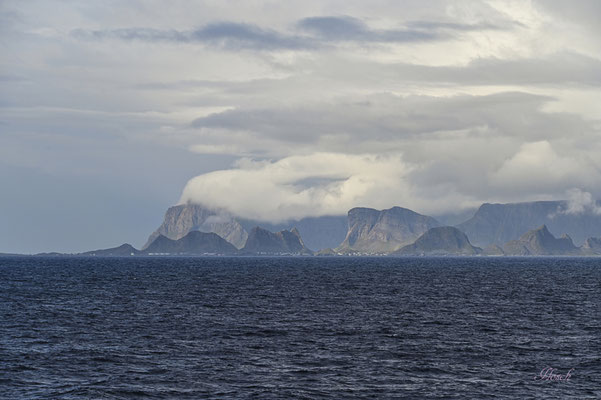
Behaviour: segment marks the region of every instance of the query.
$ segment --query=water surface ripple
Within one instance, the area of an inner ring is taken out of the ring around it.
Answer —
[[[17,257],[0,259],[0,397],[4,399],[134,399],[138,398],[237,399],[339,399],[348,398],[469,399],[535,398],[546,399],[601,399],[601,259],[515,258],[49,258]],[[561,375],[573,368],[569,381],[543,381],[534,379],[544,367],[553,367]]]

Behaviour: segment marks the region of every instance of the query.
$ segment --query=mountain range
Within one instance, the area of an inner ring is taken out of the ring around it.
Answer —
[[[225,239],[239,249],[244,247],[251,229],[258,226],[273,232],[288,230],[296,228],[301,236],[305,239],[305,243],[308,248],[316,250],[329,247],[337,247],[343,240],[347,232],[347,219],[343,216],[333,216],[311,217],[279,223],[262,222],[237,218],[222,210],[210,210],[200,205],[188,203],[171,207],[166,212],[162,224],[150,236],[142,249],[146,249],[159,235],[175,240],[182,238],[191,231],[213,232]]]
[[[537,201],[532,202],[501,204],[483,204],[466,220],[454,226],[446,226],[436,219],[402,207],[394,207],[383,210],[361,207],[351,209],[346,216],[312,217],[278,223],[267,223],[239,218],[222,210],[209,209],[197,204],[184,204],[170,207],[165,214],[163,222],[149,237],[140,251],[127,243],[114,248],[91,251],[79,254],[85,256],[119,256],[168,254],[179,255],[380,255],[407,256],[423,255],[544,256],[548,255],[591,256],[601,255],[601,215],[572,212],[567,201]],[[452,218],[440,218],[448,223]]]
[[[601,216],[594,213],[576,213],[570,212],[569,204],[565,201],[537,201],[505,204],[483,204],[470,219],[455,226],[468,236],[474,245],[482,247],[493,245],[502,246],[509,241],[518,239],[521,235],[530,230],[545,225],[552,234],[557,235],[568,234],[576,244],[581,244],[590,237],[601,236]]]

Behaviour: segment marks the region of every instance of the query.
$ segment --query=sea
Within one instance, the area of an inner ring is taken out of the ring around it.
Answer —
[[[592,258],[427,258],[265,257],[145,258],[1,257],[0,262],[0,399],[601,399],[601,260]]]

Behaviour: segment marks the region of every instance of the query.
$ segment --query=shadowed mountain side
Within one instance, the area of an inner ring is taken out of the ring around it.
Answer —
[[[304,255],[309,255],[314,254],[304,244],[300,234],[297,229],[285,230],[275,233],[259,227],[255,227],[250,232],[246,243],[244,247],[241,251],[242,253],[265,254],[281,255],[285,254]]]
[[[154,240],[144,251],[145,254],[159,253],[200,255],[203,254],[215,254],[232,255],[237,253],[237,249],[233,245],[214,233],[208,233],[197,231],[192,231],[182,238],[177,240],[173,240],[161,235]]]
[[[142,253],[129,244],[126,243],[122,245],[114,248],[104,249],[95,250],[82,253],[79,255],[94,256],[125,256],[138,255]]]
[[[523,233],[545,224],[551,233],[557,234],[568,233],[576,243],[583,243],[585,239],[595,236],[601,236],[601,215],[587,214],[573,214],[567,213],[568,203],[564,201],[537,201],[530,202],[503,204],[492,204],[486,203],[481,206],[472,218],[455,226],[468,235],[474,245],[486,247],[492,244],[502,246],[509,241],[518,239]]]
[[[380,211],[369,208],[353,208],[348,213],[348,231],[345,239],[335,250],[340,253],[389,253],[405,245],[413,242],[429,229],[441,225],[433,218],[419,214],[411,210],[399,207],[394,207],[390,209]]]
[[[171,207],[166,211],[163,223],[156,231],[152,233],[143,248],[144,250],[157,238],[161,235],[174,240],[182,238],[192,231],[211,232],[215,233],[229,242],[238,248],[244,247],[247,237],[247,233],[237,220],[227,213],[210,210],[200,205],[188,203]]]
[[[601,238],[588,238],[585,242],[581,248],[581,252],[585,255],[601,255]]]
[[[298,220],[294,220],[283,223],[274,224],[270,223],[243,219],[238,219],[239,223],[249,232],[257,225],[272,232],[276,232],[296,228],[302,237],[306,247],[315,250],[338,247],[344,239],[347,233],[348,224],[346,215],[341,216],[331,216],[309,217]]]
[[[467,236],[457,228],[445,226],[447,227],[437,227],[430,229],[422,235],[412,244],[405,246],[398,250],[392,253],[392,255],[434,255],[438,256],[451,255],[476,255],[481,253],[482,249],[472,246]]]
[[[517,240],[510,241],[504,245],[503,249],[506,255],[522,256],[529,255],[581,255],[580,249],[574,245],[571,238],[567,235],[557,238],[551,234],[545,225],[536,229],[528,231]]]

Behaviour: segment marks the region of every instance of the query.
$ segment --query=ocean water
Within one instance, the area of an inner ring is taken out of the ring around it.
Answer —
[[[0,399],[175,399],[342,399],[346,398],[469,399],[601,399],[601,259],[507,258],[75,258],[28,258],[0,258]],[[552,375],[568,376],[569,380],[540,379]]]

